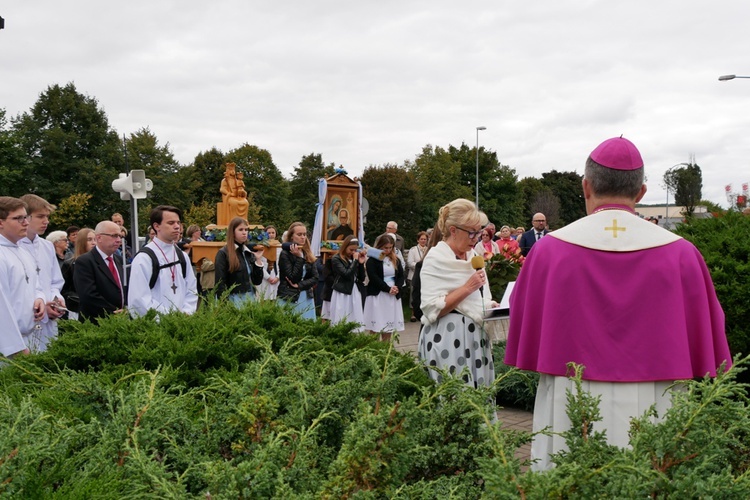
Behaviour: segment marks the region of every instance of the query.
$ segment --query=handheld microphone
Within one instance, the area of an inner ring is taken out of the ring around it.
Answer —
[[[485,266],[485,261],[483,257],[479,255],[475,255],[471,260],[471,267],[477,271],[484,268]],[[483,299],[483,286],[479,288],[480,294]]]

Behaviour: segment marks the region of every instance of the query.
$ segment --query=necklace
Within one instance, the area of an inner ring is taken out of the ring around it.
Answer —
[[[30,250],[29,252],[34,259],[36,267],[35,270],[38,276],[41,270],[39,265],[37,237],[32,240],[28,237],[26,238],[29,242]],[[20,243],[24,243],[22,239]]]
[[[176,260],[171,263],[172,264],[169,268],[170,271],[172,284],[170,288],[171,288],[174,294],[176,294],[177,287],[175,281],[175,264],[177,263],[176,258],[176,252],[174,244],[172,245],[173,253],[173,258]],[[160,251],[164,257],[167,264],[169,264],[170,262],[167,258],[165,253],[157,242],[155,245]]]
[[[14,254],[16,253],[12,251],[11,252],[14,256],[21,264],[23,268],[24,272],[25,278],[26,283],[29,283],[29,275],[28,273],[25,265],[22,258],[18,255]],[[20,248],[16,247],[16,251],[22,251]]]

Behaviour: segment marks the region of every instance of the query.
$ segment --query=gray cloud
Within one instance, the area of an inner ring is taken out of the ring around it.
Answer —
[[[261,2],[133,1],[121,4],[76,0],[61,2],[42,0],[35,2],[12,1],[2,6],[7,28],[0,33],[4,67],[0,103],[11,115],[28,110],[49,84],[75,82],[79,91],[97,98],[120,134],[147,127],[187,165],[200,152],[215,146],[226,151],[247,142],[269,150],[282,171],[289,175],[302,156],[314,152],[358,175],[369,164],[400,163],[417,155],[424,145],[475,144],[477,125],[486,125],[479,144],[497,152],[501,162],[515,168],[521,178],[553,169],[581,171],[586,156],[603,138],[623,134],[636,142],[645,157],[651,186],[645,202],[662,202],[665,194],[658,185],[663,171],[694,153],[704,172],[704,196],[720,203],[724,198],[724,184],[747,181],[750,81],[717,82],[722,73],[749,73],[744,27],[750,8],[741,0],[705,1],[618,2],[561,0],[526,3],[481,0],[467,4],[441,0],[409,2]]]

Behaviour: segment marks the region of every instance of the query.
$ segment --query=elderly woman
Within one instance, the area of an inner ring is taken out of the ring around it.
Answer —
[[[512,238],[512,229],[506,225],[501,228],[499,234],[500,238],[496,242],[502,254],[506,259],[517,255],[518,250],[519,252],[519,242]]]
[[[412,281],[417,264],[423,260],[428,250],[427,243],[429,238],[427,232],[422,231],[417,234],[417,245],[413,246],[408,252],[407,267],[407,284],[410,288],[410,307],[412,311],[410,321],[416,323],[417,319],[414,312],[419,306],[419,304],[414,304],[413,299],[413,292]]]
[[[76,259],[85,253],[92,251],[96,245],[96,236],[94,231],[89,228],[83,228],[77,233],[75,250],[73,256],[64,262],[61,270],[64,280],[64,284],[61,293],[69,310],[68,319],[79,319],[79,313],[80,303],[78,294],[76,290],[73,277]]]
[[[479,255],[483,256],[485,260],[488,260],[500,252],[498,245],[493,239],[494,233],[494,226],[488,226],[483,229],[481,233],[481,240],[474,247],[475,252]]]
[[[490,386],[494,379],[494,367],[490,342],[483,326],[485,310],[497,306],[492,300],[484,268],[475,271],[471,258],[477,255],[474,248],[487,220],[485,214],[477,210],[473,202],[465,199],[456,199],[441,208],[435,230],[439,232],[440,242],[426,254],[420,274],[421,288],[422,330],[419,337],[418,352],[420,359],[429,366],[443,369],[451,375],[461,377],[466,384],[475,387],[482,385]],[[432,369],[429,375],[440,383],[442,375]]]
[[[63,231],[52,231],[45,239],[53,244],[54,248],[57,259],[58,264],[61,269],[66,258],[66,254],[68,246],[67,232]]]

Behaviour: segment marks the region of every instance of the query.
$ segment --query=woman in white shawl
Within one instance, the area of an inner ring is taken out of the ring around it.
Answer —
[[[420,275],[421,289],[422,329],[420,333],[418,350],[419,356],[426,365],[443,369],[453,376],[461,377],[469,386],[491,385],[494,379],[494,367],[491,343],[483,327],[484,310],[497,306],[492,300],[484,269],[474,270],[470,261],[476,254],[474,247],[488,219],[485,214],[477,210],[471,200],[457,199],[442,207],[435,228],[442,240],[429,250],[424,259]],[[430,376],[438,382],[442,379],[438,372],[430,369]]]

